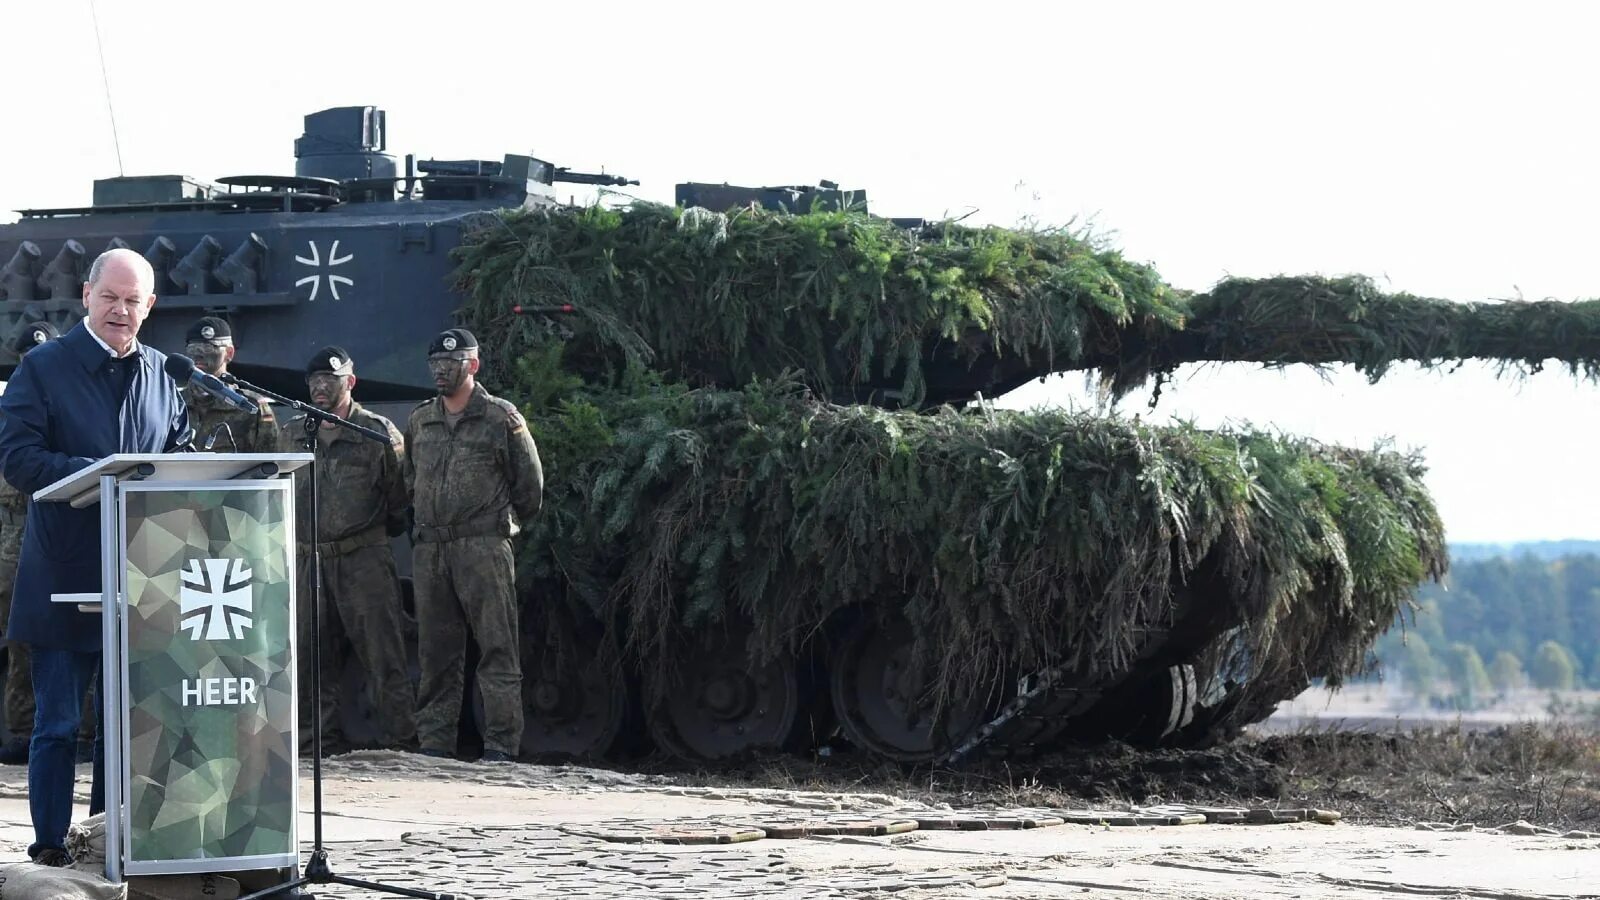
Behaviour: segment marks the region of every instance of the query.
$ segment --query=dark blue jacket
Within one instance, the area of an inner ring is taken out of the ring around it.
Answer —
[[[0,398],[0,475],[28,495],[113,453],[159,453],[173,450],[187,427],[187,413],[175,382],[162,370],[166,355],[142,344],[129,389],[121,396],[121,381],[107,352],[81,322],[60,338],[39,346],[24,356]],[[82,510],[55,503],[30,503],[7,637],[44,648],[96,652],[101,646],[100,616],[80,612],[75,606],[51,603],[50,594],[101,591],[100,510],[98,504]]]

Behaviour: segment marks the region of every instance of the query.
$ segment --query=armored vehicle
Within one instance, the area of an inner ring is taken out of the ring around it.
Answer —
[[[437,332],[465,321],[486,344],[490,388],[523,404],[548,452],[546,510],[520,550],[526,755],[613,757],[654,745],[685,757],[719,759],[784,749],[848,746],[906,763],[956,759],[981,746],[1016,752],[1108,736],[1150,741],[1211,741],[1318,675],[1346,672],[1418,577],[1443,565],[1437,524],[1410,462],[1270,442],[1258,435],[1211,435],[1062,416],[999,415],[969,400],[1050,371],[1050,354],[1011,353],[969,323],[984,316],[963,271],[1085,273],[1094,282],[1058,328],[1062,343],[1125,326],[1101,314],[1130,291],[1163,289],[1153,273],[1062,239],[1016,251],[1023,237],[942,231],[938,222],[867,219],[862,192],[682,183],[676,208],[566,209],[554,196],[557,183],[626,186],[626,178],[570,171],[526,154],[494,160],[398,160],[388,152],[383,111],[349,106],[307,115],[291,175],[121,177],[96,181],[92,206],[27,210],[0,231],[0,338],[45,319],[64,331],[82,317],[81,286],[92,258],[109,247],[135,248],[154,266],[159,300],[141,338],[173,351],[196,316],[226,316],[241,348],[234,373],[271,391],[303,398],[305,358],[327,342],[347,347],[358,364],[357,399],[399,423],[433,389],[421,353]],[[1351,588],[1353,563],[1317,490],[1301,490],[1314,535],[1270,533],[1297,514],[1259,499],[1256,466],[1370,498],[1406,538],[1386,545],[1405,558]],[[854,358],[850,348],[888,345],[905,325],[888,314],[843,338],[840,310],[812,307],[817,284],[881,280],[905,275],[953,324],[880,367]],[[725,315],[766,318],[723,345],[673,331],[672,310],[746,296],[752,256],[778,257],[850,249],[861,261],[811,271],[763,270],[760,289],[807,298],[774,314],[731,303]],[[981,517],[1022,536],[986,543],[949,534],[921,491],[990,483]],[[853,465],[883,494],[842,514],[823,505]],[[371,735],[370,705],[353,664],[344,677],[347,736]],[[752,515],[736,499],[787,466],[835,472],[794,474]],[[788,381],[796,340],[816,349],[823,363]],[[772,243],[730,251],[730,228],[755,228]],[[768,441],[762,463],[706,472]],[[963,266],[928,263],[940,241],[962,254]],[[860,574],[861,584],[830,583],[830,566]],[[694,281],[702,270],[722,273],[710,289]],[[921,530],[881,527],[889,514]]]
[[[327,109],[305,116],[303,135],[294,141],[294,175],[235,175],[206,181],[176,174],[96,179],[90,206],[19,210],[20,220],[0,227],[0,377],[8,376],[17,360],[10,341],[33,322],[50,321],[63,333],[82,317],[81,287],[93,258],[108,248],[134,248],[152,263],[159,299],[140,338],[167,351],[182,352],[185,329],[200,315],[227,317],[244,352],[231,368],[237,376],[275,392],[304,399],[304,361],[320,346],[337,341],[359,362],[359,400],[402,425],[414,403],[434,393],[422,355],[433,335],[455,324],[461,298],[449,289],[450,257],[467,219],[486,210],[554,205],[559,183],[620,186],[635,183],[621,177],[575,172],[529,155],[508,154],[499,160],[398,160],[387,151],[385,111],[362,106]],[[366,730],[361,721],[351,723],[357,738]],[[406,547],[400,547],[402,568],[408,572]]]
[[[181,348],[186,326],[201,314],[226,316],[246,350],[237,366],[239,376],[281,393],[302,395],[304,358],[334,334],[360,363],[364,401],[418,401],[432,392],[417,349],[453,323],[460,299],[446,288],[450,253],[459,243],[463,219],[488,209],[554,204],[556,183],[627,184],[626,179],[572,172],[531,156],[510,154],[499,160],[397,160],[386,151],[386,115],[372,106],[327,109],[305,117],[305,133],[294,143],[294,175],[237,175],[206,182],[183,176],[137,176],[96,180],[90,207],[20,210],[20,221],[0,227],[0,325],[7,340],[29,322],[48,319],[64,331],[81,316],[81,284],[94,257],[107,248],[128,246],[144,254],[156,271],[158,303],[143,335],[154,347]],[[9,349],[0,351],[0,363],[8,372],[16,358]]]

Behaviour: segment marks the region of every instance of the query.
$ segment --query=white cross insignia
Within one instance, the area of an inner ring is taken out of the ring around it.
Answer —
[[[315,241],[308,241],[310,257],[295,256],[295,262],[319,269],[319,271],[296,280],[295,287],[311,284],[311,290],[308,300],[316,301],[324,275],[320,270],[323,265],[322,258]],[[333,300],[340,300],[339,285],[353,287],[354,282],[351,278],[330,273],[325,274]],[[339,241],[334,239],[328,252],[326,266],[330,268],[348,263],[353,260],[353,254],[338,255]]]

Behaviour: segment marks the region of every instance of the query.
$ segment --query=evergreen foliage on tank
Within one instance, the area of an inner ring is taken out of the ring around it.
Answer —
[[[610,657],[635,678],[658,740],[699,755],[730,755],[815,730],[824,695],[847,737],[870,750],[907,761],[943,757],[1010,708],[1022,708],[993,738],[1036,746],[1100,734],[1205,742],[1263,714],[1316,677],[1336,682],[1363,669],[1367,649],[1423,580],[1445,570],[1443,532],[1415,457],[1383,447],[1361,452],[1257,431],[1150,426],[1124,417],[948,405],[1052,371],[1093,365],[1115,379],[1122,355],[1158,335],[1182,335],[1198,300],[1166,287],[1155,272],[1080,234],[941,225],[913,232],[854,211],[713,213],[637,204],[495,215],[468,233],[458,254],[467,323],[488,347],[494,387],[524,407],[546,462],[546,510],[519,548],[533,609],[564,602],[593,616]],[[747,741],[681,733],[719,727],[672,700],[718,678],[698,663],[711,650],[795,683],[792,720]],[[513,311],[563,304],[577,313],[553,318]]]

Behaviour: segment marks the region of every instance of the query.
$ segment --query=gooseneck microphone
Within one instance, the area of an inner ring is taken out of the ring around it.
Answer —
[[[191,384],[227,403],[237,409],[254,414],[260,413],[258,405],[218,379],[198,368],[192,359],[181,354],[168,354],[164,366],[166,374],[182,384]]]

